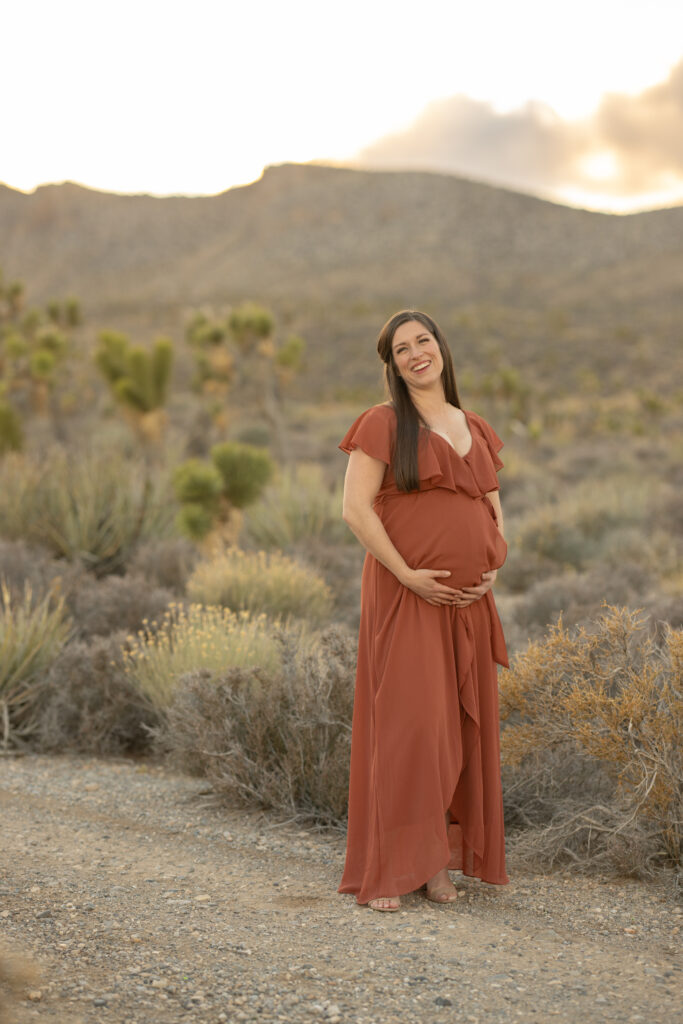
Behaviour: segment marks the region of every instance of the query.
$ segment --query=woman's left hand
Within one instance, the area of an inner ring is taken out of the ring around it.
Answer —
[[[464,607],[481,598],[492,586],[497,576],[497,569],[482,572],[481,582],[475,586],[471,587],[462,587],[455,590],[458,597],[455,603],[456,607]]]

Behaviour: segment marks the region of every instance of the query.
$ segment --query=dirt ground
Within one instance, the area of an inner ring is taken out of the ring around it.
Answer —
[[[466,1021],[475,1024],[558,1021],[672,1023],[680,1018],[683,999],[680,930],[683,913],[664,888],[633,881],[524,874],[508,861],[511,884],[498,888],[452,873],[462,897],[452,906],[436,906],[417,893],[404,897],[401,913],[379,914],[336,892],[343,866],[344,842],[342,835],[318,835],[261,814],[217,805],[202,781],[180,775],[159,764],[74,757],[25,756],[0,759],[0,971],[5,1000],[3,1024],[28,1022],[158,1024],[185,1022],[278,1021],[371,1024]]]

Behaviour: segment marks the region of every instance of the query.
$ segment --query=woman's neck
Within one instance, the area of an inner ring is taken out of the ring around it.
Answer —
[[[410,389],[410,395],[411,399],[421,418],[427,423],[434,420],[438,420],[439,416],[443,414],[444,409],[447,404],[441,381],[440,379],[434,386],[427,389]]]

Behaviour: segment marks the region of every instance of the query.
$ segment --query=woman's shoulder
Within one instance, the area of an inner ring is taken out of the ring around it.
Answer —
[[[482,415],[471,409],[462,409],[469,423],[474,423],[482,432],[486,433],[492,431],[493,429],[490,424]]]
[[[349,429],[339,445],[342,450],[349,453],[356,447],[361,447],[370,455],[390,465],[395,433],[395,414],[393,408],[385,402],[368,408],[358,416]]]
[[[488,421],[478,413],[473,410],[467,409],[462,409],[470,426],[474,426],[478,431],[488,446],[492,456],[496,469],[502,468],[503,464],[497,454],[504,445],[503,441]]]
[[[393,405],[389,401],[371,406],[359,415],[358,420],[373,422],[371,421],[383,422],[391,424],[396,422],[396,413]]]

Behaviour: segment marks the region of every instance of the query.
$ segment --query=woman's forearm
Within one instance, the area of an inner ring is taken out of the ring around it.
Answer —
[[[371,508],[360,512],[356,511],[344,516],[345,521],[360,542],[370,554],[386,568],[395,575],[399,582],[404,583],[407,575],[411,570],[390,539],[381,520],[375,511]]]

